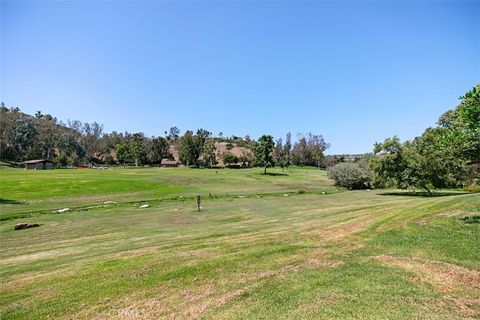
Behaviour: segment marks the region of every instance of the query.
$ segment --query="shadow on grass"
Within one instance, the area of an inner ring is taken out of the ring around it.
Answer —
[[[268,172],[266,173],[262,173],[259,175],[266,176],[288,176],[288,174],[284,173],[272,173]]]
[[[464,223],[469,224],[480,224],[480,215],[473,215],[471,216],[466,216],[461,219]]]
[[[17,205],[24,204],[24,202],[22,202],[14,200],[0,198],[0,204],[15,204]]]
[[[450,192],[446,191],[440,192],[433,192],[430,194],[427,192],[422,192],[402,191],[399,191],[395,192],[389,192],[379,193],[379,195],[390,196],[396,196],[417,197],[437,197],[456,196],[460,195],[471,194],[468,192],[453,192],[455,191]]]

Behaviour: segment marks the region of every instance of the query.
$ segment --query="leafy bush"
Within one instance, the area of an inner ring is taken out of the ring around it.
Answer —
[[[226,166],[230,166],[238,162],[238,157],[230,153],[224,153],[223,157],[223,161]]]
[[[67,165],[68,159],[66,155],[62,153],[55,159],[56,166],[59,167],[65,167]]]
[[[467,186],[469,187],[464,187],[464,190],[469,192],[476,193],[480,193],[480,186]]]
[[[328,174],[329,178],[333,179],[336,185],[342,187],[349,189],[364,189],[370,187],[371,174],[369,170],[360,166],[359,164],[355,163],[339,163],[329,169]]]

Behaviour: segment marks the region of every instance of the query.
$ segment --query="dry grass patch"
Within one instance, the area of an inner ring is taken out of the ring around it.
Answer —
[[[303,270],[323,268],[337,268],[344,265],[344,261],[336,261],[328,258],[323,250],[315,249],[303,256],[301,261],[277,261],[282,266],[277,269],[254,270],[243,274],[232,274],[227,280],[203,282],[200,278],[193,278],[197,285],[182,289],[166,285],[156,289],[155,297],[146,299],[137,295],[133,295],[116,302],[119,307],[109,306],[109,311],[98,316],[97,319],[195,319],[202,318],[205,314],[223,306],[236,298],[261,286],[264,280],[274,277],[285,279],[289,274]],[[209,250],[202,250],[198,253],[209,253]],[[89,314],[95,313],[94,310],[89,310]]]
[[[138,299],[134,295],[124,300],[123,304],[128,306],[116,308],[111,305],[108,311],[96,315],[95,319],[123,319],[121,320],[133,319],[199,319],[206,311],[222,306],[237,297],[252,289],[253,286],[233,290],[221,289],[210,283],[204,285],[200,285],[194,288],[186,289],[177,289],[165,287],[162,293],[158,293],[154,298],[144,299]],[[81,316],[88,316],[88,314],[95,313],[93,309]]]
[[[462,210],[449,210],[451,211],[447,211],[439,213],[438,216],[449,217],[459,216],[462,215],[466,214],[466,211]]]
[[[348,236],[361,231],[367,228],[370,224],[376,220],[375,216],[364,214],[359,214],[352,220],[341,223],[336,224],[320,230],[315,231],[313,235],[325,241],[337,241],[342,239]]]
[[[459,313],[464,316],[473,317],[480,316],[480,272],[449,263],[418,258],[395,257],[386,255],[374,257],[375,260],[385,263],[389,266],[403,269],[412,272],[414,276],[407,276],[406,279],[420,285],[426,285],[431,286],[440,293],[442,294],[444,300]]]

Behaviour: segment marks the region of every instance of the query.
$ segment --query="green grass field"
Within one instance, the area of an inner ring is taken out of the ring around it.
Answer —
[[[480,214],[480,194],[451,193],[447,196],[431,197],[406,196],[385,191],[338,191],[327,178],[325,172],[311,169],[271,170],[271,175],[261,175],[261,169],[231,170],[158,169],[138,169],[25,171],[0,169],[0,319],[195,319],[464,319],[479,319],[480,312],[480,223],[465,223],[462,217]],[[12,228],[19,222],[39,223],[41,227],[17,231]],[[202,212],[196,212],[195,195],[202,195]],[[61,214],[52,211],[66,207],[71,210]],[[150,208],[138,208],[147,202]]]

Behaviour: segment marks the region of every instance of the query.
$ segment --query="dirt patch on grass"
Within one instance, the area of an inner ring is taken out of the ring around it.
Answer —
[[[224,293],[219,296],[208,298],[195,305],[188,307],[185,311],[181,313],[181,318],[189,319],[193,319],[200,318],[207,310],[216,308],[220,307],[224,305],[235,298],[240,296],[246,293],[250,289],[247,288],[243,289],[239,289],[232,291]]]
[[[462,215],[466,213],[465,211],[461,210],[450,210],[452,211],[447,211],[439,213],[438,216],[447,217],[452,217]]]
[[[132,304],[131,300],[135,300],[135,297],[131,297],[126,301],[131,303],[127,307],[115,308],[114,306],[108,311],[97,315],[94,319],[192,319],[196,319],[200,318],[209,310],[220,307],[224,305],[233,299],[247,292],[251,287],[242,288],[230,291],[224,289],[222,290],[217,288],[211,283],[194,288],[177,291],[172,288],[163,288],[172,294],[162,293],[153,298],[138,301]]]
[[[175,215],[170,217],[169,217],[166,222],[172,225],[178,226],[177,225],[193,224],[198,222],[198,218],[190,217],[192,216],[180,215]]]
[[[473,317],[480,316],[480,272],[449,263],[418,258],[395,257],[386,255],[374,257],[375,260],[385,263],[389,266],[400,268],[414,273],[414,276],[407,276],[406,279],[420,285],[427,285],[431,286],[441,293],[445,302],[452,306],[460,315]]]
[[[319,230],[313,234],[322,240],[331,241],[337,241],[352,234],[359,232],[363,230],[375,220],[375,217],[368,215],[363,215],[359,217],[347,222],[339,223],[325,229]]]
[[[306,260],[306,264],[308,268],[338,268],[344,265],[344,262],[339,260],[326,260],[314,258],[313,258]]]
[[[417,221],[417,225],[422,226],[424,226],[428,224],[428,220],[427,218],[423,218]]]

